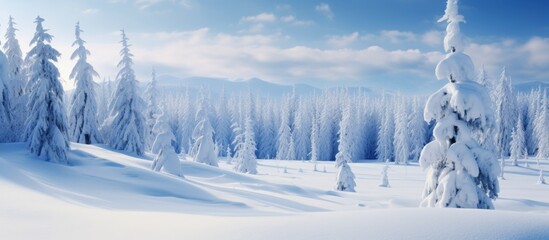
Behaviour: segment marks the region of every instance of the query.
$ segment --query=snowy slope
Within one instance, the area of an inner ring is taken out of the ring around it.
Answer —
[[[532,168],[506,166],[506,180],[502,181],[502,195],[496,202],[496,211],[417,208],[425,176],[416,165],[404,166],[390,166],[389,173],[391,188],[378,188],[382,163],[355,163],[350,165],[357,176],[357,193],[343,193],[332,191],[335,174],[332,162],[319,164],[320,173],[312,171],[313,166],[310,162],[265,160],[260,161],[257,176],[236,174],[230,169],[234,166],[222,163],[220,169],[182,160],[184,179],[150,171],[151,158],[137,158],[113,151],[104,146],[92,146],[73,144],[69,158],[71,166],[58,165],[40,161],[28,154],[23,144],[0,144],[0,239],[114,239],[305,239],[441,239],[497,239],[549,239],[549,185],[537,185],[537,166],[534,160],[529,163]],[[549,165],[545,159],[539,167],[549,170]],[[289,173],[282,173],[285,167]],[[327,173],[321,172],[325,166]]]

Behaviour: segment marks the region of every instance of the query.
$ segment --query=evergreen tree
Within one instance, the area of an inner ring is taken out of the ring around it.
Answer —
[[[547,95],[547,90],[543,94],[541,105],[541,108],[534,123],[534,130],[537,140],[537,157],[546,159],[549,158],[549,99]]]
[[[9,99],[11,106],[12,128],[14,140],[25,140],[21,138],[25,129],[25,122],[28,112],[26,111],[27,99],[24,91],[26,82],[26,78],[23,72],[23,65],[22,52],[18,41],[16,37],[16,31],[18,30],[15,26],[14,20],[10,15],[9,19],[7,31],[5,35],[6,41],[3,47],[8,63],[7,71],[8,75],[7,81],[5,85],[9,88]],[[4,93],[1,98],[5,98]]]
[[[240,139],[236,146],[235,154],[234,159],[237,162],[234,168],[237,172],[253,174],[257,174],[257,162],[255,153],[256,149],[256,145],[255,140],[253,129],[253,123],[249,114],[246,118],[244,131],[240,134],[243,134],[237,139]]]
[[[225,91],[225,88],[223,88],[220,96],[216,110],[216,119],[217,119],[215,127],[215,140],[218,145],[220,145],[221,149],[225,149],[230,146],[231,132],[231,125],[229,113],[227,106],[227,99]],[[227,154],[222,152],[224,156]]]
[[[72,45],[77,47],[71,56],[71,60],[78,58],[77,62],[74,67],[70,75],[70,79],[74,79],[76,83],[76,88],[73,93],[69,114],[69,136],[72,141],[79,143],[91,144],[103,142],[98,129],[97,112],[97,108],[93,77],[98,75],[91,64],[87,63],[87,58],[89,52],[84,45],[85,41],[81,39],[80,34],[82,31],[79,24],[77,22],[75,32],[76,39]]]
[[[9,68],[9,64],[8,60],[2,51],[0,49],[0,124],[3,126],[0,130],[0,142],[10,142],[15,138],[14,134],[10,131],[12,122],[11,108],[10,97],[9,76],[8,72]]]
[[[158,99],[160,94],[157,88],[157,80],[156,71],[153,67],[151,80],[148,84],[145,92],[145,96],[147,104],[146,112],[145,116],[148,128],[147,135],[147,140],[146,142],[148,146],[147,148],[150,149],[154,140],[155,140],[156,136],[153,130],[153,128],[156,122],[156,118],[157,118],[159,114],[158,103]]]
[[[445,207],[493,209],[492,199],[497,198],[499,191],[498,175],[500,170],[495,157],[493,153],[482,148],[473,138],[473,131],[483,132],[493,126],[493,115],[488,94],[484,87],[476,82],[472,81],[474,77],[474,67],[471,58],[463,52],[463,44],[459,24],[464,21],[463,16],[458,14],[458,0],[448,0],[445,15],[438,21],[448,21],[447,33],[444,39],[444,44],[447,55],[437,66],[435,72],[438,80],[447,79],[449,83],[429,97],[426,104],[424,116],[426,121],[436,120],[436,124],[433,134],[435,139],[426,145],[421,152],[420,164],[423,168],[428,170],[421,206],[428,207]]]
[[[495,115],[496,129],[495,133],[496,139],[496,147],[499,157],[503,158],[509,155],[509,144],[511,140],[511,133],[513,128],[515,124],[514,121],[515,120],[514,116],[516,115],[514,107],[515,107],[515,100],[512,94],[511,84],[511,80],[507,75],[505,68],[504,68],[501,74],[500,80],[496,86],[494,97],[495,97]]]
[[[318,141],[319,141],[318,137],[320,129],[319,128],[318,119],[315,113],[312,117],[311,134],[311,145],[310,160],[316,164],[316,162],[318,159]]]
[[[133,56],[130,52],[128,40],[123,29],[121,32],[122,38],[121,43],[123,48],[120,52],[121,58],[120,62],[118,63],[119,71],[117,75],[117,85],[114,97],[111,103],[111,110],[109,118],[106,121],[106,126],[108,126],[110,133],[108,144],[115,149],[125,151],[139,155],[143,155],[145,150],[145,143],[147,127],[145,119],[143,115],[145,103],[139,94],[138,83],[133,68]]]
[[[336,155],[336,163],[335,165],[337,170],[336,181],[336,190],[341,191],[347,191],[354,192],[356,184],[354,180],[355,177],[348,163],[350,163],[352,158],[350,154],[350,150],[352,146],[352,142],[349,141],[350,133],[352,132],[351,111],[351,104],[349,101],[345,106],[343,110],[342,119],[340,123],[338,152]]]
[[[395,116],[395,130],[393,144],[395,151],[395,164],[408,164],[408,160],[410,153],[410,137],[409,135],[410,131],[408,123],[409,123],[409,116],[408,107],[403,97],[401,100],[396,102],[398,106],[395,106],[396,111]]]
[[[378,131],[377,142],[376,155],[379,160],[384,161],[392,161],[394,156],[393,140],[394,138],[394,120],[391,106],[392,106],[388,100],[383,101],[384,109],[382,107],[381,114],[381,119]]]
[[[156,135],[155,140],[153,144],[153,152],[157,154],[152,164],[152,170],[157,171],[161,170],[170,174],[177,176],[182,176],[180,162],[178,156],[175,151],[173,144],[175,140],[175,137],[171,130],[171,129],[167,122],[169,117],[163,112],[156,118],[156,122],[153,128]]]
[[[204,93],[202,93],[199,101],[198,108],[196,115],[196,119],[199,121],[194,130],[193,131],[193,137],[194,143],[193,148],[191,152],[194,153],[194,161],[218,167],[217,155],[215,151],[215,145],[213,141],[213,129],[210,122],[210,107],[208,102]]]
[[[65,108],[63,102],[63,89],[59,80],[59,72],[57,68],[54,64],[61,54],[50,45],[52,37],[42,26],[44,19],[38,16],[35,20],[36,26],[36,31],[31,41],[34,46],[28,53],[27,58],[31,59],[32,64],[29,68],[29,82],[31,90],[28,103],[29,117],[26,122],[25,138],[30,152],[47,161],[61,163],[67,163],[67,152],[69,149],[69,143],[67,133],[67,122]]]
[[[523,127],[522,117],[520,115],[517,122],[517,123],[512,133],[512,140],[510,146],[511,158],[514,166],[518,166],[517,161],[519,159],[523,159],[527,157],[527,152],[525,138],[525,133]]]
[[[295,153],[290,150],[295,150],[295,146],[290,146],[293,145],[293,141],[291,125],[291,115],[290,100],[287,100],[282,110],[281,117],[281,122],[279,130],[278,139],[278,146],[276,154],[276,159],[287,160],[294,160]]]

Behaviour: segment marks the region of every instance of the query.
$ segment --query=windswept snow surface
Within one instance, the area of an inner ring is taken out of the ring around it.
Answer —
[[[70,166],[44,162],[29,154],[22,143],[10,144],[0,144],[0,239],[398,239],[465,239],[549,239],[549,185],[536,184],[540,169],[549,170],[549,163],[543,159],[539,167],[534,159],[530,160],[530,168],[524,168],[521,159],[518,167],[508,165],[505,169],[506,180],[500,181],[502,191],[499,199],[494,203],[497,210],[433,209],[418,208],[426,174],[416,165],[392,165],[389,170],[390,188],[377,187],[384,163],[374,162],[351,163],[357,182],[356,193],[338,192],[332,190],[335,179],[334,162],[318,162],[317,170],[326,167],[327,172],[313,171],[314,163],[298,161],[258,160],[258,175],[239,174],[231,171],[233,166],[220,161],[220,169],[188,160],[181,160],[183,178],[149,170],[154,156],[137,157],[114,151],[103,145],[72,144],[68,156]]]

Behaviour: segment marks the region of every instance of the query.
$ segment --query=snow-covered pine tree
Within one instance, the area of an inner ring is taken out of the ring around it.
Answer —
[[[511,139],[511,133],[515,124],[514,122],[516,113],[515,110],[516,101],[513,95],[511,87],[511,80],[507,73],[505,67],[501,74],[500,80],[496,85],[494,97],[495,97],[495,117],[496,129],[495,133],[496,141],[496,148],[498,153],[498,157],[504,158],[509,155],[509,146]]]
[[[280,127],[278,133],[278,146],[276,154],[276,158],[282,160],[293,160],[292,156],[295,156],[295,151],[294,153],[290,152],[291,148],[291,143],[293,143],[292,131],[291,126],[291,112],[290,101],[288,98],[282,108],[281,117],[281,122]]]
[[[266,106],[263,107],[263,112],[261,116],[262,123],[260,127],[259,136],[259,141],[257,142],[258,148],[258,157],[262,159],[268,159],[272,158],[276,156],[276,131],[274,115],[273,106],[270,99],[266,102]]]
[[[231,132],[231,126],[230,115],[227,106],[227,99],[225,91],[225,88],[223,88],[219,98],[218,104],[216,110],[216,115],[217,119],[215,127],[215,140],[218,145],[220,145],[221,149],[225,149],[230,146]],[[227,156],[222,150],[222,155]]]
[[[421,152],[420,163],[423,169],[428,169],[421,207],[445,207],[493,209],[492,199],[497,198],[499,191],[499,184],[498,180],[499,168],[497,160],[492,152],[482,149],[473,137],[472,131],[479,131],[483,132],[493,126],[493,113],[489,103],[489,96],[483,86],[473,81],[474,75],[474,68],[471,58],[463,52],[463,45],[460,32],[459,24],[464,21],[463,16],[458,14],[458,0],[448,0],[445,15],[438,21],[448,21],[447,33],[444,39],[444,46],[447,53],[446,57],[438,63],[435,71],[438,80],[446,79],[450,82],[429,97],[425,107],[424,117],[427,122],[435,120],[436,124],[433,134],[435,139],[426,145]]]
[[[153,161],[152,166],[152,170],[157,171],[161,170],[167,173],[177,176],[183,176],[181,170],[180,162],[177,154],[173,146],[175,139],[175,137],[171,130],[171,128],[168,124],[168,117],[165,111],[165,106],[161,112],[156,118],[156,122],[153,128],[156,136],[152,146],[153,146],[153,153],[156,153],[157,155]]]
[[[525,133],[523,128],[523,124],[522,117],[519,115],[517,123],[512,133],[512,140],[510,146],[511,157],[513,165],[516,166],[518,165],[517,162],[518,159],[523,159],[527,157],[527,153],[525,137]]]
[[[25,129],[25,121],[27,117],[26,104],[27,106],[27,97],[24,92],[26,83],[26,78],[23,72],[23,66],[22,52],[18,41],[16,37],[16,31],[18,30],[15,26],[14,20],[10,15],[9,19],[7,31],[5,35],[6,41],[3,47],[8,63],[8,74],[9,82],[6,87],[9,87],[9,98],[11,106],[12,128],[13,136],[15,141],[25,140],[21,138]]]
[[[295,159],[299,160],[303,160],[308,159],[308,154],[310,151],[311,145],[310,141],[311,137],[310,136],[312,112],[309,106],[313,105],[308,100],[304,98],[300,98],[298,107],[295,116],[295,128],[294,132],[295,154]]]
[[[345,104],[342,115],[342,119],[340,123],[338,152],[336,155],[336,161],[335,166],[337,170],[336,181],[336,185],[335,189],[339,191],[345,191],[354,192],[356,184],[355,181],[355,176],[352,171],[348,163],[350,163],[352,158],[350,152],[352,142],[349,141],[350,133],[352,131],[351,112],[351,102],[349,101]]]
[[[396,106],[395,107],[396,110],[395,115],[395,129],[394,134],[393,143],[395,154],[395,164],[408,164],[408,160],[410,155],[410,138],[409,119],[410,114],[408,110],[408,106],[404,98],[402,97],[397,101],[395,101]]]
[[[525,133],[525,137],[527,144],[527,148],[529,155],[535,155],[537,152],[538,142],[536,129],[536,120],[540,111],[541,104],[539,99],[542,99],[542,93],[540,88],[536,89],[532,89],[528,97],[528,103],[529,101],[527,115],[525,123],[526,124]]]
[[[147,85],[145,92],[145,100],[147,103],[147,105],[145,117],[148,127],[146,143],[147,145],[147,149],[151,149],[153,143],[156,138],[156,134],[154,133],[153,128],[156,122],[156,118],[158,117],[159,113],[158,99],[160,94],[157,87],[157,77],[155,68],[152,68],[151,81]]]
[[[119,70],[117,77],[117,85],[111,105],[110,116],[105,122],[110,131],[110,135],[108,139],[108,144],[115,149],[125,151],[139,155],[143,155],[145,150],[145,143],[147,127],[143,113],[145,109],[145,104],[139,93],[138,85],[133,68],[133,55],[130,51],[127,37],[124,30],[121,30],[122,40],[121,39],[122,49],[120,52],[121,58],[118,64]]]
[[[549,99],[547,91],[544,91],[539,111],[534,122],[534,133],[536,137],[537,141],[537,159],[541,158],[545,159],[549,158],[549,103]]]
[[[76,87],[72,95],[72,99],[69,112],[69,136],[70,140],[78,143],[91,144],[103,142],[98,129],[97,112],[97,106],[93,78],[98,76],[92,65],[87,62],[87,56],[90,54],[84,45],[85,41],[80,36],[82,31],[78,22],[75,28],[75,35],[76,39],[72,46],[77,46],[71,57],[72,60],[78,58],[76,63],[69,77],[75,81]]]
[[[376,153],[377,158],[382,161],[390,161],[394,160],[394,150],[393,146],[394,132],[394,119],[392,109],[392,102],[385,99],[381,101],[382,105],[380,109],[381,113],[380,112],[381,118],[378,130],[377,142]]]
[[[244,131],[241,134],[243,135],[237,138],[241,139],[235,147],[236,150],[234,155],[234,159],[236,163],[234,168],[237,172],[253,174],[257,174],[257,162],[255,153],[256,149],[256,145],[255,140],[253,129],[254,129],[253,124],[251,117],[248,114],[245,121]]]
[[[191,154],[190,144],[192,140],[192,136],[193,130],[195,126],[195,112],[194,105],[190,96],[188,87],[186,87],[184,96],[182,102],[182,107],[179,112],[179,126],[177,135],[178,135],[179,148],[180,152],[185,152]]]
[[[11,132],[12,117],[11,112],[10,91],[9,68],[9,63],[7,58],[0,49],[0,124],[3,126],[0,130],[0,142],[9,142],[13,140],[15,136],[13,132]]]
[[[539,175],[538,179],[537,184],[546,184],[546,182],[544,178],[544,171],[541,169],[540,168]]]
[[[198,123],[193,131],[193,137],[194,143],[193,148],[191,152],[196,154],[192,157],[194,157],[194,161],[217,167],[218,163],[217,155],[215,151],[215,145],[213,141],[213,134],[214,132],[210,122],[210,106],[206,98],[205,93],[201,92],[201,95],[199,100],[198,107],[196,114],[196,118],[199,122]]]
[[[319,126],[318,118],[316,113],[313,113],[312,117],[311,132],[311,141],[310,139],[311,145],[310,160],[315,163],[315,167],[318,159],[318,141],[319,141],[318,137],[320,129]]]
[[[425,144],[426,129],[425,124],[422,113],[423,107],[419,98],[415,97],[413,100],[412,109],[410,116],[410,120],[408,129],[410,132],[410,148],[411,158],[414,162],[418,160],[422,149]]]
[[[54,64],[61,54],[50,45],[52,37],[42,26],[44,19],[39,16],[35,19],[36,27],[36,31],[31,41],[34,46],[28,53],[27,58],[31,58],[32,65],[29,68],[29,75],[30,93],[28,105],[29,112],[29,116],[26,122],[25,138],[30,152],[47,161],[59,163],[66,163],[69,146],[67,131],[67,122],[65,108],[63,101],[63,88],[59,80],[59,72],[57,68]]]
[[[381,172],[381,181],[379,185],[379,187],[390,187],[388,176],[389,165],[384,165]]]

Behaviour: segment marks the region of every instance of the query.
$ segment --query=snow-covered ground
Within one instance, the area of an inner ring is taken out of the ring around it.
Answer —
[[[505,180],[501,180],[501,194],[495,205],[497,210],[431,209],[417,208],[426,176],[417,165],[391,165],[389,171],[390,188],[378,187],[383,163],[369,162],[351,164],[357,183],[356,193],[334,192],[335,172],[332,162],[319,162],[315,171],[312,163],[299,161],[259,160],[258,175],[243,175],[232,171],[232,166],[222,161],[219,168],[182,160],[183,179],[149,170],[152,156],[145,159],[137,158],[99,146],[73,144],[69,155],[70,167],[41,161],[30,155],[22,143],[11,144],[0,144],[0,239],[398,239],[549,239],[549,185],[536,184],[540,168],[549,170],[548,160],[542,160],[539,167],[535,160],[530,160],[530,168],[509,166],[505,168]]]

